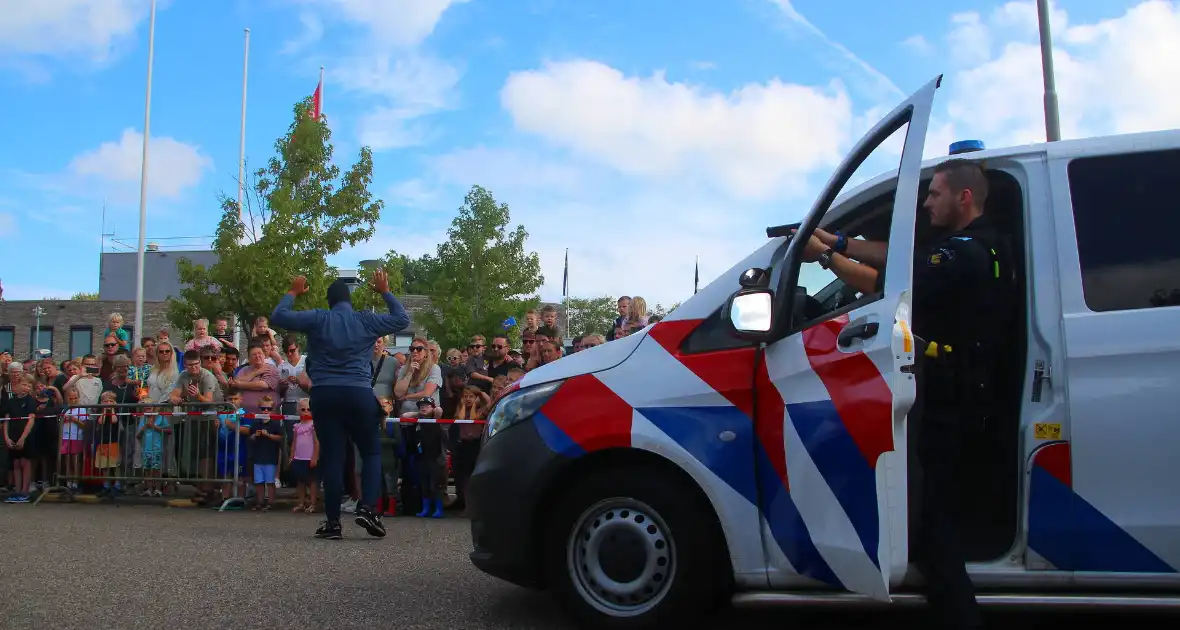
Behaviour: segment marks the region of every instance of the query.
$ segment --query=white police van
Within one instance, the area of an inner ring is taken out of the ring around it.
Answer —
[[[938,78],[911,96],[865,136],[835,173],[801,225],[804,236],[817,227],[890,243],[883,291],[864,295],[799,259],[805,239],[777,235],[658,323],[642,332],[568,357],[531,372],[494,406],[470,490],[474,565],[516,584],[551,589],[574,616],[598,624],[633,628],[684,620],[727,598],[738,604],[916,603],[920,576],[911,563],[908,412],[914,400],[915,341],[909,329],[913,252],[927,227],[920,205],[937,160],[920,160]],[[985,211],[1014,244],[1022,321],[1005,344],[1006,378],[1000,414],[964,464],[962,532],[981,604],[1180,607],[1180,277],[1180,206],[1174,182],[1180,170],[1180,130],[977,151],[968,156],[985,162],[990,188]],[[835,197],[862,161],[890,135],[908,124],[899,168]],[[771,269],[771,295],[733,302],[750,268]],[[735,328],[766,329],[772,320],[776,335],[758,344],[737,338]],[[823,311],[801,315],[804,294]]]

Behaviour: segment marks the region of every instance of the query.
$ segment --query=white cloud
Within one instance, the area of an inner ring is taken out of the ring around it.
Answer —
[[[950,20],[954,26],[947,36],[947,41],[952,60],[960,64],[976,64],[984,62],[991,57],[992,42],[990,29],[983,21],[979,13],[975,12],[967,12],[953,15]]]
[[[727,94],[684,83],[668,82],[661,72],[648,77],[627,77],[614,68],[590,60],[546,64],[543,69],[512,73],[501,92],[501,105],[510,113],[518,130],[530,133],[635,177],[663,179],[686,175],[740,198],[761,199],[804,186],[807,174],[838,162],[849,135],[852,116],[850,99],[838,81],[822,88],[785,83],[776,79],[763,84],[749,84]]]
[[[320,41],[323,36],[323,23],[317,15],[308,11],[304,11],[299,14],[299,20],[303,28],[302,32],[299,36],[284,43],[279,53],[286,55],[297,53]]]
[[[13,214],[6,212],[0,212],[0,238],[12,238],[18,234],[18,224],[16,218]]]
[[[470,0],[313,0],[314,4],[321,5],[325,11],[336,14],[347,21],[365,25],[372,35],[374,42],[393,48],[418,46],[433,32],[445,12],[452,6],[465,3]]]
[[[695,70],[700,71],[708,71],[713,70],[717,68],[717,64],[715,62],[707,61],[695,61],[690,63],[690,67]]]
[[[326,80],[375,103],[360,117],[357,128],[360,141],[378,151],[425,144],[432,139],[432,129],[425,117],[453,106],[456,99],[455,88],[462,74],[452,64],[424,53],[419,47],[434,30],[448,9],[469,0],[300,0],[308,10],[300,19],[305,25],[304,37],[289,43],[288,48],[296,49],[304,43],[321,39],[323,21],[342,21],[361,30],[361,35],[350,40],[351,47],[348,53],[333,56],[327,63]]]
[[[802,29],[838,53],[843,60],[859,73],[868,78],[872,88],[879,96],[897,97],[906,94],[886,76],[854,53],[844,45],[832,39],[797,10],[793,5],[791,0],[770,0],[771,3],[778,7],[790,23]]]
[[[46,299],[69,299],[73,294],[83,291],[97,291],[97,285],[86,287],[79,284],[81,288],[75,289],[62,288],[58,286],[23,284],[9,284],[0,278],[3,288],[3,296],[6,301],[39,300]]]
[[[1051,18],[1054,29],[1054,58],[1063,137],[1070,138],[1180,127],[1180,110],[1174,106],[1180,99],[1180,3],[1161,0],[1148,0],[1128,9],[1123,15],[1090,24],[1072,24],[1064,11],[1055,9]],[[988,17],[956,22],[956,33],[963,24],[972,24],[974,42],[995,42],[984,59],[948,75],[947,115],[958,137],[976,137],[995,147],[1044,141],[1043,86],[1034,4],[1029,1],[1008,3]],[[975,44],[974,53],[984,48]]]
[[[931,55],[934,51],[934,46],[922,35],[918,34],[907,38],[901,42],[902,46],[910,51],[920,55]]]
[[[415,178],[394,183],[389,188],[384,198],[388,206],[392,205],[421,210],[434,210],[437,203],[441,201],[442,195],[440,189],[419,178]]]
[[[339,67],[330,73],[329,78],[346,90],[378,98],[383,104],[376,106],[361,117],[358,127],[361,141],[376,150],[384,150],[424,144],[430,138],[430,128],[422,118],[429,114],[448,107],[454,102],[453,91],[460,78],[459,72],[451,65],[430,57],[409,52],[398,56],[381,55],[352,57],[340,61]]]
[[[20,1],[3,2],[3,8],[0,12],[0,59],[10,56],[28,56],[66,58],[79,58],[96,63],[103,63],[111,59],[134,32],[138,25],[148,17],[150,0],[66,0]]]
[[[199,147],[182,142],[170,137],[155,136],[150,139],[148,182],[149,195],[165,198],[176,199],[185,190],[198,184],[205,171],[212,168],[212,160],[200,151]],[[95,149],[76,156],[70,163],[68,169],[71,175],[87,179],[91,178],[117,185],[139,182],[141,174],[143,134],[133,129],[124,129],[119,141],[105,142]]]

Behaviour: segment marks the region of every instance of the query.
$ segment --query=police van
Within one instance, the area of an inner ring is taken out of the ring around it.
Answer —
[[[914,364],[919,347],[910,329],[911,282],[915,247],[929,228],[921,204],[937,160],[921,160],[938,77],[897,107],[853,147],[798,228],[804,237],[818,226],[851,237],[889,242],[883,289],[865,295],[800,259],[806,239],[769,228],[767,242],[663,319],[637,334],[567,357],[531,372],[497,401],[489,417],[468,503],[477,568],[512,583],[551,590],[573,616],[596,625],[637,628],[689,619],[718,604],[920,604],[921,576],[912,563],[911,476],[913,435],[906,418],[915,398]],[[985,212],[1011,242],[1020,300],[1007,340],[997,412],[963,464],[960,529],[981,604],[1028,606],[1126,606],[1180,608],[1180,214],[1174,183],[1180,170],[1180,130],[977,151],[966,157],[984,162],[990,186]],[[837,195],[867,155],[903,127],[905,136],[898,169]]]

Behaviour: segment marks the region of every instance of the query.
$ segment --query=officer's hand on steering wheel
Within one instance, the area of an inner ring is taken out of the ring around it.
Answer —
[[[819,258],[828,248],[817,236],[813,234],[806,245],[802,254],[802,260],[805,262],[816,262]]]

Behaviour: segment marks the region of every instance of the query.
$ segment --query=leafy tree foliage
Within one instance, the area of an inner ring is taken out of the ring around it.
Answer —
[[[649,308],[649,316],[659,316],[661,319],[680,306],[681,302],[677,301],[670,306],[665,308],[665,307],[658,303],[653,307]]]
[[[98,301],[98,292],[79,292],[72,295],[70,299],[74,301]]]
[[[325,121],[310,119],[311,98],[294,105],[294,118],[287,133],[274,142],[275,155],[254,176],[253,195],[240,209],[236,200],[221,196],[222,214],[213,243],[220,260],[208,268],[183,259],[178,262],[179,280],[185,285],[178,298],[168,300],[168,318],[173,325],[187,330],[195,318],[232,314],[246,322],[258,315],[270,313],[297,274],[307,277],[312,290],[299,299],[299,307],[326,307],[326,289],[337,273],[326,261],[327,257],[372,237],[384,203],[369,192],[372,176],[372,155],[369,147],[362,147],[357,161],[344,173],[332,161],[331,133]]]
[[[433,308],[431,312],[416,314],[415,319],[443,348],[465,346],[471,334],[493,335],[503,332],[502,322],[510,316],[520,320],[525,310],[536,305],[539,300],[534,293],[543,283],[538,254],[525,251],[526,230],[519,224],[509,232],[510,210],[506,204],[498,204],[490,191],[475,185],[467,195],[448,231],[448,240],[438,245],[436,253],[412,259],[391,250],[384,259],[388,264],[399,264],[405,292],[429,296]]]
[[[569,311],[568,336],[573,337],[584,336],[590,334],[606,334],[613,326],[613,322],[618,315],[617,308],[617,298],[609,296],[599,297],[570,297],[568,303]]]

